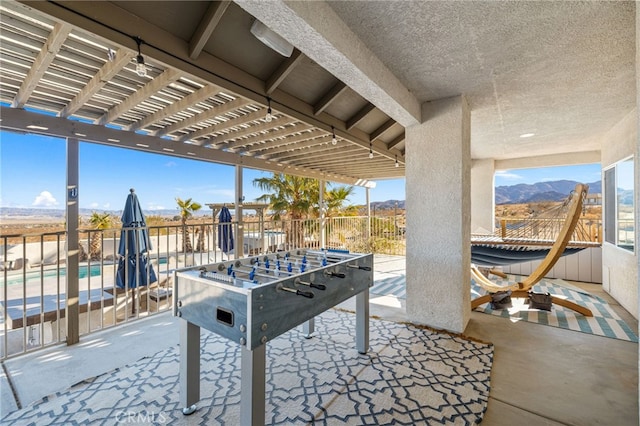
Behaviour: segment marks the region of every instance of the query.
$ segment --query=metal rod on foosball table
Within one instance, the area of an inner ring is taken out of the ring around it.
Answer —
[[[272,274],[256,272],[253,268],[245,265],[241,265],[242,269],[233,269],[233,271],[248,275],[252,272],[255,274],[253,275],[258,277],[265,278],[271,281],[275,279],[284,278],[294,275],[294,272],[290,272],[283,270],[277,270],[273,269],[273,270],[269,269],[268,271],[273,273]],[[268,270],[262,269],[266,272]]]
[[[313,269],[317,269],[325,267],[332,263],[336,263],[327,261],[325,265],[322,261],[315,259],[306,258],[298,256],[288,256],[290,257],[280,259],[286,263],[290,263],[298,265],[304,264],[308,268]]]
[[[275,273],[277,272],[282,274],[286,274],[288,276],[294,273],[293,271],[289,271],[282,269],[279,260],[275,264],[269,263],[268,268],[266,262],[262,264],[266,265],[264,267],[260,264],[253,263],[250,265],[243,264],[238,262],[234,265],[237,267],[243,266],[241,267],[257,269],[264,271],[267,274],[271,272]]]

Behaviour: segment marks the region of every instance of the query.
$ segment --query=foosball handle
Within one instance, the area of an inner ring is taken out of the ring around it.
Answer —
[[[348,267],[357,269],[367,271],[371,271],[371,267],[367,266],[362,266],[347,264]]]
[[[319,290],[326,290],[326,286],[322,284],[320,284],[310,283],[310,286]]]
[[[341,278],[345,278],[347,276],[343,273],[330,272],[329,275],[335,277]]]
[[[312,298],[314,297],[314,293],[300,290],[298,290],[297,289],[296,294],[307,298]]]

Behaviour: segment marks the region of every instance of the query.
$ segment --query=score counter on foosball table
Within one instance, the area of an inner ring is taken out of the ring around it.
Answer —
[[[366,353],[369,345],[369,289],[373,283],[373,255],[348,253],[343,251],[300,249],[266,255],[177,270],[174,279],[174,314],[182,319],[180,326],[180,389],[183,414],[192,414],[196,409],[196,403],[200,398],[200,326],[241,345],[241,425],[264,425],[266,344],[271,340],[297,326],[303,324],[306,337],[310,337],[314,329],[313,317],[356,295],[356,347],[359,353]]]

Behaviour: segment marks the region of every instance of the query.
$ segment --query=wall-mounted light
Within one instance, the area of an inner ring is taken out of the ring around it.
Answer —
[[[371,160],[374,156],[372,148],[372,143],[370,143],[369,159],[370,158]]]
[[[136,58],[136,71],[137,75],[141,77],[145,77],[147,74],[144,58],[141,54],[141,44],[144,42],[138,37],[134,38],[137,44],[138,50],[138,54]]]
[[[291,44],[260,21],[256,19],[252,24],[250,31],[253,35],[263,43],[272,49],[285,57],[291,57],[294,48]]]
[[[268,105],[267,112],[265,117],[265,121],[267,122],[271,122],[273,119],[272,111],[271,106],[271,99],[269,98],[267,98]]]
[[[332,145],[337,145],[337,140],[334,127],[333,126],[331,127],[332,131],[332,139],[331,141]]]

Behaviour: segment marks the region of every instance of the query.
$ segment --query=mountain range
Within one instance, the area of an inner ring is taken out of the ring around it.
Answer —
[[[540,182],[532,184],[520,184],[508,186],[499,186],[495,188],[495,202],[497,205],[504,204],[511,204],[526,203],[546,201],[561,201],[565,199],[575,187],[578,182],[570,180],[557,180],[559,181]],[[588,183],[590,194],[602,193],[602,188],[601,181]]]

